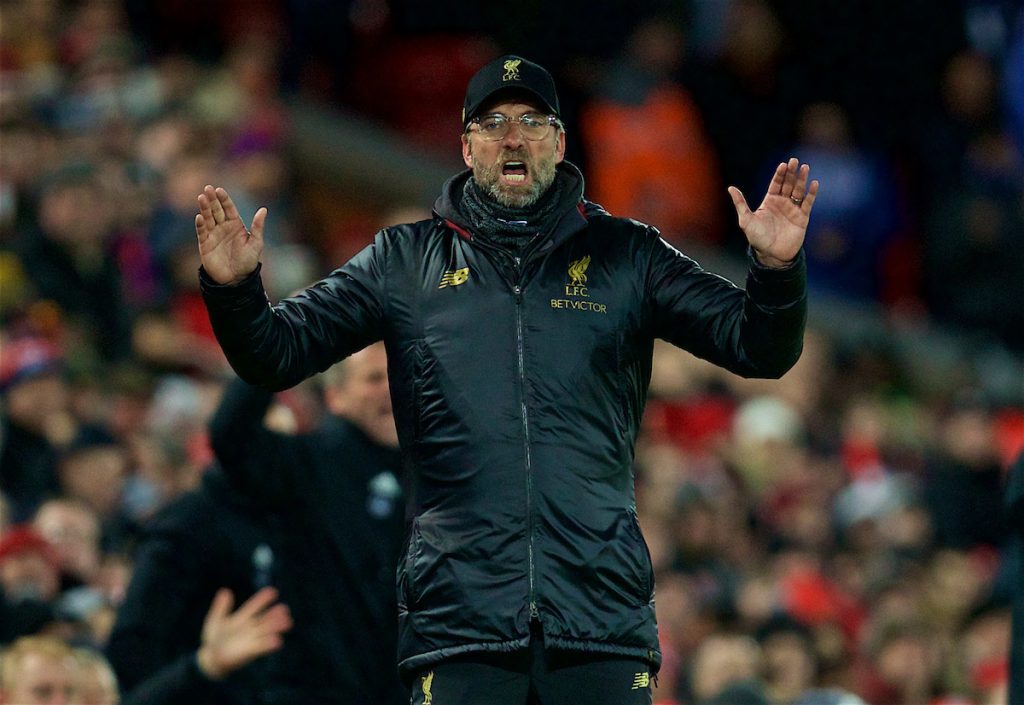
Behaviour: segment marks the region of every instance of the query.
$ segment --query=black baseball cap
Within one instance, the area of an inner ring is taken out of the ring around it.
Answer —
[[[496,94],[503,91],[521,91],[540,101],[540,106],[550,113],[559,116],[559,102],[553,78],[547,70],[537,64],[515,55],[505,55],[488,63],[473,75],[468,84],[462,114],[464,127],[474,117],[484,104]]]

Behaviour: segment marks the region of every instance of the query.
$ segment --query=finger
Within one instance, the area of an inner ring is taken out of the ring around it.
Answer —
[[[232,592],[226,588],[221,588],[216,592],[210,608],[205,619],[206,623],[222,619],[230,612],[234,600]]]
[[[278,594],[276,589],[272,587],[264,587],[255,593],[239,607],[234,616],[239,619],[247,619],[261,612],[275,601]]]
[[[792,196],[797,179],[797,173],[799,170],[799,162],[795,157],[791,157],[785,165],[784,179],[780,193],[785,196]]]
[[[201,214],[197,214],[195,217],[195,225],[197,237],[200,244],[204,243],[209,234],[205,224],[205,220]]]
[[[207,230],[211,230],[216,225],[213,215],[210,203],[210,201],[205,192],[198,195],[199,214],[203,217],[205,224]]]
[[[787,170],[787,164],[783,162],[778,165],[770,183],[768,191],[768,195],[775,194],[781,194]]]
[[[286,631],[292,627],[293,623],[290,611],[286,605],[280,604],[275,604],[266,611],[260,618],[259,627],[259,631],[268,633],[273,632],[281,632]]]
[[[745,198],[740,190],[733,186],[729,186],[728,190],[737,213],[739,222],[742,224],[750,214],[750,210]]]
[[[817,196],[820,186],[818,180],[812,180],[804,198],[802,206],[806,211],[809,214],[812,207]]]
[[[802,200],[805,196],[810,167],[806,163],[799,168],[799,169],[791,197],[798,200]]]
[[[224,222],[225,216],[223,206],[217,196],[216,191],[211,185],[207,185],[204,189],[204,194],[209,202],[214,222],[217,224]]]
[[[255,214],[253,218],[250,230],[251,233],[257,240],[262,241],[262,240],[266,217],[268,212],[265,207],[261,207]]]
[[[261,637],[253,642],[252,647],[252,658],[256,658],[279,650],[283,644],[283,638],[277,634],[272,634]]]
[[[232,219],[240,219],[240,217],[236,207],[228,193],[224,188],[219,187],[214,190],[218,200],[222,206],[227,218]]]

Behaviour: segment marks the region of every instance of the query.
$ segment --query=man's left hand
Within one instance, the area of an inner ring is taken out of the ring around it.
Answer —
[[[763,201],[756,211],[751,211],[743,195],[737,187],[730,186],[728,190],[736,208],[739,224],[759,262],[765,266],[773,268],[785,267],[796,258],[804,240],[811,210],[819,188],[817,179],[808,185],[809,165],[800,165],[796,157],[778,165]]]

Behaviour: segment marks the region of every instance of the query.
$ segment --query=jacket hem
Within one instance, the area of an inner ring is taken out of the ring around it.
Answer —
[[[416,674],[426,668],[457,656],[472,653],[483,653],[510,652],[525,649],[529,644],[530,637],[528,635],[520,638],[506,641],[463,644],[443,647],[415,655],[400,661],[398,667],[400,676],[405,684],[409,685]]]
[[[545,635],[545,646],[550,648],[569,651],[610,654],[636,658],[650,665],[652,672],[657,673],[661,664],[661,654],[659,649],[639,646],[631,646],[579,639]]]

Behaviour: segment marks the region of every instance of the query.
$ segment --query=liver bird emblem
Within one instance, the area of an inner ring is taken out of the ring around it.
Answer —
[[[568,274],[571,281],[571,285],[576,286],[581,286],[585,285],[587,278],[585,272],[589,265],[592,257],[588,255],[570,263],[568,270]]]

